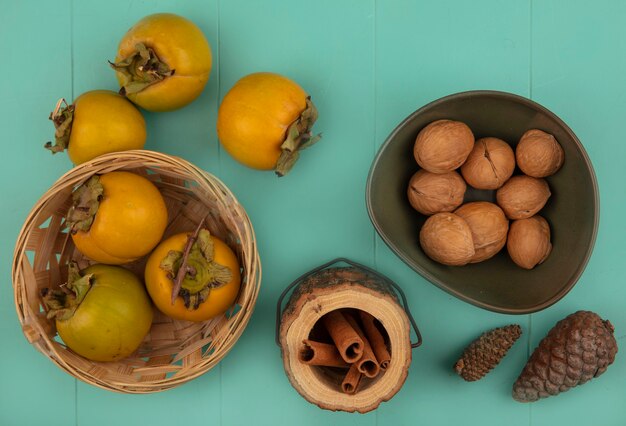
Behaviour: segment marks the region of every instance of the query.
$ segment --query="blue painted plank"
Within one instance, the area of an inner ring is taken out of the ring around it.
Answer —
[[[219,366],[190,382],[164,392],[139,395],[130,395],[115,393],[97,388],[78,381],[77,415],[78,425],[95,426],[152,424],[159,425],[172,425],[192,423],[199,424],[221,424],[221,385],[220,370]]]
[[[0,251],[2,258],[0,265],[0,276],[3,283],[0,289],[0,332],[3,342],[3,361],[0,366],[0,424],[10,426],[44,424],[63,426],[75,424],[75,380],[34,349],[23,336],[15,311],[10,274],[11,260],[17,235],[28,213],[37,200],[68,166],[70,161],[62,157],[52,158],[50,153],[43,149],[43,143],[53,138],[54,128],[47,118],[59,97],[71,95],[70,12],[70,0],[54,2],[6,2],[0,6],[0,47],[5,65],[0,85],[1,100],[0,111],[3,133],[0,144],[5,154],[0,173],[1,190]]]
[[[392,129],[403,119],[422,105],[445,95],[468,90],[503,90],[529,97],[530,25],[529,1],[506,2],[494,0],[479,2],[462,2],[451,0],[435,2],[415,2],[408,0],[399,0],[388,2],[378,2],[376,12],[376,104],[377,120],[376,139],[380,145]]]
[[[594,3],[593,7],[582,1],[558,1],[549,2],[533,2],[533,60],[532,88],[533,98],[560,116],[578,136],[588,152],[596,172],[600,193],[600,222],[598,236],[592,257],[578,284],[557,306],[533,317],[533,348],[558,320],[579,309],[592,310],[612,322],[619,345],[624,343],[626,324],[624,273],[623,265],[626,254],[624,243],[624,218],[626,214],[626,192],[624,188],[623,165],[626,158],[626,147],[623,142],[623,125],[626,108],[626,59],[620,54],[626,47],[626,30],[622,23],[626,17],[626,6],[623,2],[607,0]],[[614,363],[603,376],[569,392],[532,405],[532,417],[534,425],[565,424],[582,424],[623,425],[626,420],[623,383],[626,376],[626,359],[619,352]]]

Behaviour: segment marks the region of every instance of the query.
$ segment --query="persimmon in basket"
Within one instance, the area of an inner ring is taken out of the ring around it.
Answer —
[[[67,219],[74,244],[81,253],[96,262],[117,265],[133,261],[149,253],[160,241],[167,225],[167,209],[162,196],[156,186],[147,179],[134,173],[123,171],[117,171],[93,176],[73,193],[73,205],[69,210]]]
[[[224,313],[234,302],[239,292],[241,280],[240,266],[235,254],[223,241],[210,234],[208,230],[198,228],[197,232],[176,234],[160,243],[150,256],[146,265],[144,277],[148,292],[157,308],[171,318],[190,321],[204,321]]]
[[[49,318],[54,318],[59,336],[68,347],[83,357],[95,361],[116,361],[127,357],[136,350],[151,327],[153,310],[143,284],[133,273],[121,267],[97,264],[80,271],[75,263],[70,263],[68,269],[68,279],[64,286],[53,289],[44,288],[41,294]]]

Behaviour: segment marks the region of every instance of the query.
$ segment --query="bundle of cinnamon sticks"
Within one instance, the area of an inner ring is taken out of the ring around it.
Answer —
[[[342,391],[347,394],[355,394],[363,378],[373,378],[389,367],[391,356],[383,335],[376,325],[376,319],[366,311],[343,309],[330,312],[322,317],[321,321],[328,333],[333,344],[305,339],[299,354],[300,361],[308,365],[348,369],[341,385]]]

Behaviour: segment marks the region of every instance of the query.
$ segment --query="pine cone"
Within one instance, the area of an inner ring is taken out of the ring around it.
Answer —
[[[513,398],[520,402],[530,402],[566,391],[604,373],[608,367],[614,360],[618,349],[616,340],[613,335],[614,328],[608,320],[604,322],[596,313],[585,311],[578,311],[557,323],[540,343],[531,356],[513,387]]]
[[[521,327],[515,324],[494,329],[484,333],[464,350],[462,357],[458,360],[454,366],[455,371],[466,381],[475,381],[480,379],[484,376],[500,362],[522,333]]]

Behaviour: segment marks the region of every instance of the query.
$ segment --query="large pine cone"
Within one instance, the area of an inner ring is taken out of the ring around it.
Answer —
[[[585,311],[578,311],[557,323],[534,351],[513,387],[513,399],[522,402],[530,402],[566,391],[604,373],[608,367],[614,360],[618,349],[616,340],[613,335],[614,328],[608,320],[604,321],[596,313]]]
[[[480,379],[484,376],[500,362],[522,333],[520,325],[509,325],[504,327],[494,329],[484,333],[464,350],[462,357],[458,360],[454,366],[455,371],[466,381],[475,381]]]

